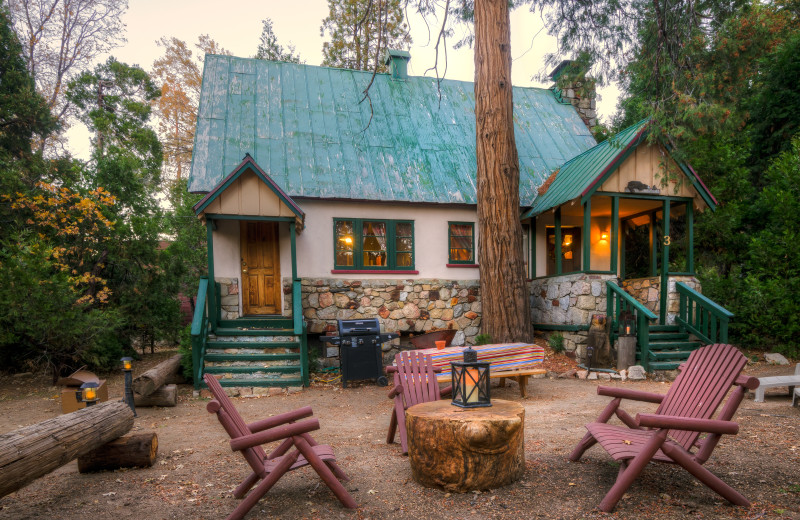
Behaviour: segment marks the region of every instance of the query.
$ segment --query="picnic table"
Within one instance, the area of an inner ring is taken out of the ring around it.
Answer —
[[[541,366],[544,359],[544,349],[536,344],[524,343],[506,343],[502,344],[490,344],[471,347],[477,352],[478,361],[490,362],[490,378],[501,378],[501,387],[507,378],[515,379],[519,385],[521,396],[526,398],[526,386],[530,376],[545,373]],[[449,382],[451,378],[451,362],[458,362],[463,361],[463,351],[467,348],[462,346],[457,347],[453,346],[442,349],[431,348],[417,350],[417,352],[430,356],[434,367],[443,369],[437,376],[439,382]]]

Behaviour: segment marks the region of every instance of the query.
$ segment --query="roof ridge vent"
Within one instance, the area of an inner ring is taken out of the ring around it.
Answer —
[[[384,64],[389,66],[392,79],[399,80],[406,80],[408,77],[407,68],[407,64],[410,59],[410,53],[407,51],[392,49],[387,49],[384,58]]]

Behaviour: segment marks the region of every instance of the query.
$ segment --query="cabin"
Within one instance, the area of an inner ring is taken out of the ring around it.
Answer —
[[[196,382],[206,372],[223,374],[222,385],[258,388],[308,385],[308,338],[335,331],[338,319],[379,318],[384,331],[411,335],[439,329],[455,329],[454,345],[472,344],[480,331],[481,309],[478,257],[480,242],[476,213],[474,90],[471,82],[407,76],[408,52],[390,50],[385,57],[390,73],[376,75],[366,98],[364,92],[372,73],[219,55],[206,55],[188,191],[204,195],[194,210],[207,228],[208,276],[200,281],[192,332]],[[535,328],[564,332],[568,349],[583,357],[592,314],[608,315],[617,331],[626,312],[635,313],[644,363],[652,356],[645,346],[658,327],[705,330],[712,325],[695,302],[702,297],[692,271],[693,215],[717,204],[692,168],[672,159],[669,147],[647,142],[647,120],[598,145],[588,128],[595,123],[594,96],[572,88],[514,88],[515,131],[520,162],[520,212]],[[665,167],[679,172],[662,184]],[[692,296],[685,301],[676,296],[685,286]],[[388,358],[399,346],[384,345]],[[679,306],[688,308],[690,317],[679,315]],[[336,357],[336,348],[327,348],[323,354]]]

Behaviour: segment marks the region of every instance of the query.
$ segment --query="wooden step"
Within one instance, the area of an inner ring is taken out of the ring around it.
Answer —
[[[678,332],[680,328],[676,325],[652,325],[648,328],[650,332]]]
[[[234,320],[220,320],[217,325],[222,328],[240,328],[273,329],[284,329],[293,328],[293,321],[291,318],[283,317],[277,317],[273,318],[242,318]]]
[[[236,361],[251,362],[279,361],[284,360],[300,360],[300,353],[268,354],[225,354],[207,353],[204,358],[206,362],[232,362]]]
[[[297,378],[285,379],[220,379],[219,382],[222,387],[285,387],[292,386],[303,387],[302,380],[303,379]],[[202,388],[208,388],[203,381]]]
[[[651,340],[649,344],[649,348],[651,351],[668,350],[693,350],[702,344],[700,342],[692,341],[672,341],[660,342]]]
[[[661,351],[652,351],[652,349],[649,353],[651,360],[656,361],[676,360],[685,361],[689,356],[693,350],[683,350]],[[652,367],[652,361],[651,364]]]
[[[673,333],[650,333],[650,341],[662,341],[673,340],[684,341],[689,339],[689,333],[684,333],[677,332]]]
[[[291,328],[257,329],[245,328],[220,328],[218,327],[214,333],[217,336],[295,336],[294,330]]]
[[[677,369],[679,365],[683,363],[683,361],[660,361],[656,362],[649,362],[649,371],[660,370],[673,370]]]
[[[270,366],[266,367],[262,366],[207,366],[203,369],[205,373],[220,373],[253,374],[260,372],[269,373],[300,373],[300,365],[280,365],[278,366]]]
[[[295,348],[300,348],[300,341],[288,342],[259,342],[255,341],[251,342],[247,341],[238,342],[232,341],[214,341],[212,340],[207,342],[207,349],[261,349]]]

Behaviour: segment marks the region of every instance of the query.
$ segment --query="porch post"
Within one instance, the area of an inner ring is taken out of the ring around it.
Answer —
[[[289,225],[290,231],[291,253],[292,280],[294,282],[297,278],[296,246],[296,224],[293,220]]]
[[[669,199],[665,199],[663,205],[663,214],[662,223],[663,233],[661,269],[660,298],[660,324],[665,325],[667,320],[668,282],[669,261],[670,229],[670,203]]]
[[[533,217],[531,220],[530,245],[530,251],[531,259],[530,264],[531,268],[530,277],[531,279],[536,278],[537,274],[536,261],[536,250],[537,228],[537,217]]]
[[[591,206],[591,199],[589,198],[584,205],[583,239],[582,251],[583,253],[582,271],[587,272],[591,270],[591,261],[590,246],[591,232],[590,228]]]
[[[650,240],[651,252],[650,256],[651,262],[650,276],[655,277],[658,273],[657,267],[657,263],[658,239],[656,235],[656,225],[655,227],[656,211],[650,213]]]
[[[693,201],[688,201],[686,209],[686,214],[688,234],[687,268],[687,272],[694,274],[694,257],[693,253],[694,245],[694,232],[693,228],[694,218]]]
[[[562,239],[561,226],[561,206],[555,209],[554,220],[555,249],[555,262],[556,274],[559,275],[562,273],[562,254],[561,243]]]
[[[215,225],[213,220],[207,217],[206,219],[207,237],[208,270],[209,286],[208,300],[209,314],[209,326],[212,331],[216,331],[219,316],[217,306],[217,294],[215,277],[214,272],[213,232]]]
[[[611,217],[612,221],[611,236],[611,240],[610,242],[611,246],[610,269],[616,276],[618,273],[618,269],[619,233],[619,196],[612,196],[612,213]]]

